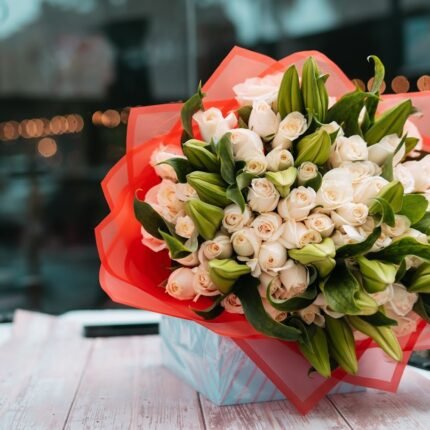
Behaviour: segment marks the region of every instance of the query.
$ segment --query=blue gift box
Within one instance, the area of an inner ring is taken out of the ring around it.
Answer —
[[[162,339],[162,356],[163,364],[184,381],[214,403],[218,405],[227,405],[285,399],[285,397],[254,363],[232,340],[227,337],[220,336],[200,325],[190,321],[169,317],[163,317],[160,324],[160,332]],[[330,393],[342,393],[362,391],[365,388],[345,383],[339,383]]]

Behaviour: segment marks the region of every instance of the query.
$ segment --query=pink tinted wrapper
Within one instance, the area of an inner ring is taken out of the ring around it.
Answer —
[[[144,193],[160,181],[149,163],[151,154],[160,144],[179,145],[182,128],[179,121],[181,102],[161,105],[133,108],[130,113],[127,135],[127,153],[110,171],[102,182],[103,191],[111,212],[96,228],[96,241],[101,261],[100,280],[102,287],[114,301],[134,307],[195,321],[220,335],[231,337],[296,407],[302,413],[306,413],[342,379],[350,383],[390,391],[396,390],[410,354],[415,349],[430,349],[430,330],[422,320],[419,324],[416,332],[399,340],[405,353],[402,362],[397,363],[388,358],[375,344],[368,341],[357,342],[357,353],[359,357],[359,373],[353,377],[337,369],[331,378],[326,379],[316,374],[308,377],[309,363],[299,352],[295,344],[268,338],[256,332],[242,315],[224,313],[212,321],[204,321],[190,309],[191,302],[179,301],[167,295],[161,285],[169,275],[170,260],[166,251],[154,253],[141,243],[140,226],[133,214],[133,200],[136,190],[140,189]],[[305,59],[311,55],[315,58],[322,72],[330,75],[327,83],[329,95],[338,97],[354,89],[354,85],[338,67],[324,55],[316,51],[298,52],[279,61],[235,46],[203,87],[206,96],[204,100],[205,107],[216,106],[226,112],[237,108],[232,87],[250,77],[265,75],[284,71],[290,64],[295,64],[300,70]],[[412,119],[424,138],[424,144],[429,149],[430,123],[423,118],[430,118],[430,92],[382,96],[381,112],[408,97],[423,115]],[[199,301],[198,306],[205,309],[211,302],[204,298]]]

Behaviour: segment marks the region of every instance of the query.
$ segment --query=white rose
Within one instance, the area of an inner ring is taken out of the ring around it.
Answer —
[[[258,256],[258,262],[260,267],[262,271],[274,276],[279,271],[283,268],[287,260],[287,252],[285,248],[278,242],[266,242],[261,245]]]
[[[324,327],[325,325],[325,320],[323,316],[321,315],[319,307],[313,304],[312,304],[307,307],[298,311],[298,314],[303,321],[307,324],[309,325],[313,323],[318,326],[320,327]]]
[[[196,229],[193,220],[187,215],[183,216],[178,217],[176,223],[175,227],[175,231],[179,236],[190,239],[196,231]]]
[[[340,207],[347,203],[352,201],[353,190],[351,174],[345,169],[334,169],[325,174],[322,181],[321,187],[318,189],[316,197],[316,203],[326,209],[334,210]]]
[[[174,158],[185,158],[180,152],[179,148],[171,146],[167,146],[161,145],[152,154],[150,160],[150,165],[153,167],[157,174],[159,176],[163,179],[168,179],[172,181],[177,182],[177,176],[175,171],[171,165],[165,164],[159,164],[169,159]]]
[[[263,153],[259,155],[251,158],[246,161],[245,170],[247,172],[257,176],[261,175],[266,172],[267,166],[267,161]]]
[[[257,134],[251,130],[242,128],[235,129],[229,130],[230,134],[230,139],[233,147],[233,151],[235,160],[247,161],[255,157],[264,156],[264,146],[262,141],[258,134]]]
[[[316,193],[314,189],[310,187],[299,186],[298,188],[294,188],[286,198],[281,200],[278,206],[278,213],[285,219],[293,219],[297,221],[304,220],[308,216],[310,212],[316,205]]]
[[[250,228],[244,228],[236,232],[235,231],[231,237],[231,242],[234,250],[239,256],[248,257],[255,255],[258,255],[261,243],[261,239],[257,236],[254,230]]]
[[[308,217],[304,222],[307,228],[315,231],[319,233],[323,237],[329,237],[333,232],[334,228],[334,224],[331,218],[325,214],[321,213],[315,213],[308,216]]]
[[[244,312],[242,306],[238,297],[234,294],[229,294],[228,296],[224,298],[221,302],[221,306],[224,307],[225,311],[229,313],[239,314],[243,314]]]
[[[356,227],[348,225],[343,225],[341,229],[343,244],[347,244],[358,243],[363,241],[367,238],[368,234],[365,230],[360,227]],[[338,238],[333,238],[334,241],[338,240]]]
[[[274,112],[269,104],[263,100],[254,101],[251,113],[249,118],[248,125],[249,129],[255,132],[264,139],[270,139],[277,132],[280,121],[280,115]]]
[[[150,249],[154,252],[159,252],[167,248],[167,246],[165,242],[155,237],[150,234],[141,226],[141,234],[142,236],[141,243],[145,246]]]
[[[405,287],[401,284],[392,284],[393,290],[393,295],[391,299],[388,303],[388,305],[395,314],[401,316],[406,316],[412,309],[418,298],[418,295],[414,293],[409,293]]]
[[[282,219],[277,213],[273,212],[267,212],[256,217],[251,225],[255,231],[256,235],[261,239],[267,241],[272,241],[277,240],[282,232],[281,228],[282,224]]]
[[[176,186],[176,193],[177,197],[180,201],[185,202],[198,197],[197,193],[193,187],[192,187],[187,183],[177,183]]]
[[[321,309],[328,315],[333,318],[337,319],[341,318],[345,315],[344,314],[331,310],[328,305],[323,294],[321,292],[317,297],[313,303],[313,304],[317,306]]]
[[[368,152],[367,143],[358,135],[354,135],[350,137],[341,136],[337,137],[334,143],[331,148],[330,159],[329,157],[330,164],[334,167],[339,167],[343,162],[348,161],[353,161],[366,160],[368,156]]]
[[[410,228],[404,232],[405,233],[400,236],[396,237],[396,239],[400,239],[404,237],[411,237],[415,239],[419,242],[424,244],[428,244],[428,239],[426,234],[423,233],[418,230],[411,228]]]
[[[331,123],[325,124],[320,127],[320,130],[324,130],[325,131],[330,135],[331,135],[336,132],[337,132],[337,137],[345,135],[344,134],[343,130],[341,127],[336,121],[332,121]]]
[[[392,300],[394,294],[393,291],[393,287],[392,285],[388,285],[385,289],[385,290],[375,293],[370,294],[370,295],[375,301],[378,305],[379,306],[385,305],[387,303]]]
[[[224,228],[230,233],[237,231],[248,225],[252,220],[252,215],[250,210],[248,206],[245,206],[245,209],[242,214],[241,208],[237,204],[232,204],[224,208],[224,215],[222,223]]]
[[[367,219],[368,215],[368,208],[365,204],[361,203],[346,203],[344,206],[340,207],[331,213],[331,217],[333,221],[336,228],[338,228],[344,225],[359,226],[365,223]]]
[[[392,327],[393,332],[397,337],[401,337],[409,335],[415,332],[417,328],[417,316],[412,311],[406,316],[401,316],[397,315],[388,308],[386,312],[388,317],[397,321],[397,325],[393,326]]]
[[[385,248],[391,244],[392,242],[392,238],[383,232],[382,232],[374,244],[371,249],[371,252],[376,252],[381,250],[381,249]]]
[[[399,181],[402,185],[405,193],[412,193],[415,189],[415,182],[414,177],[409,169],[404,166],[404,165],[400,163],[394,169],[394,178]]]
[[[280,196],[278,192],[272,183],[265,178],[258,178],[252,180],[250,188],[247,197],[249,206],[252,210],[260,213],[273,211],[277,206]]]
[[[315,178],[318,174],[318,166],[310,161],[306,161],[300,165],[298,169],[298,173],[297,177],[299,185],[302,185],[308,181]]]
[[[430,189],[430,155],[426,155],[422,160],[418,161],[409,161],[402,164],[412,175],[414,179],[414,192],[425,192]]]
[[[277,282],[270,285],[270,289],[272,297],[283,300],[286,300],[304,293],[308,286],[309,282],[309,274],[307,268],[303,265],[297,263],[292,260],[288,260],[283,270],[279,274],[280,286]]]
[[[291,112],[280,122],[278,130],[276,134],[272,143],[273,148],[280,146],[285,149],[289,149],[292,145],[292,141],[296,139],[303,134],[307,130],[308,126],[307,121],[304,115],[299,112]]]
[[[372,145],[368,147],[368,159],[374,162],[380,166],[382,166],[389,155],[394,153],[398,146],[401,140],[396,134],[391,134],[382,138],[380,142]],[[405,145],[403,144],[393,158],[393,165],[396,166],[402,160],[405,155]]]
[[[218,141],[225,133],[237,125],[237,119],[233,112],[224,117],[220,109],[212,107],[204,111],[199,111],[194,114],[193,118],[197,123],[204,141],[209,142],[213,139],[214,141]]]
[[[301,248],[308,244],[313,243],[318,243],[322,241],[321,234],[313,230],[307,228],[304,223],[291,220],[283,224],[283,229],[282,234],[279,239],[279,242],[288,249]]]
[[[181,201],[179,199],[176,192],[176,184],[171,181],[167,180],[163,180],[159,185],[157,196],[157,200],[162,212],[163,217],[167,219],[167,221],[171,222],[175,222],[178,216],[182,215],[184,212],[184,203]]]
[[[272,150],[266,155],[267,170],[275,172],[285,170],[290,167],[294,165],[294,159],[290,151],[281,147],[277,147]]]
[[[369,204],[372,199],[377,196],[383,187],[389,183],[387,180],[379,176],[371,176],[373,177],[368,177],[355,184],[354,183],[353,196],[353,201],[357,203]]]
[[[197,295],[194,300],[197,300],[200,295],[205,296],[212,296],[219,295],[219,291],[216,286],[212,281],[207,270],[204,266],[200,266],[193,269],[194,274],[193,285],[194,290]]]
[[[363,179],[370,176],[375,176],[381,174],[381,168],[375,163],[371,161],[365,160],[367,161],[358,161],[354,162],[350,161],[346,161],[341,163],[340,167],[348,170],[352,176],[352,183],[354,184],[358,183]]]
[[[402,235],[406,233],[409,229],[411,224],[410,220],[406,216],[400,215],[395,215],[395,224],[393,227],[389,226],[386,224],[382,224],[382,231],[387,235],[391,237],[397,237]]]
[[[268,75],[264,77],[258,77],[248,78],[243,82],[233,86],[233,90],[236,95],[236,99],[241,106],[246,105],[252,105],[254,101],[262,100],[269,104],[271,104],[276,101],[280,85],[284,73],[276,73],[278,74]]]
[[[177,269],[171,273],[168,279],[166,287],[166,292],[173,297],[180,300],[190,300],[194,298],[196,294],[193,287],[194,277],[195,276],[192,269],[183,267],[178,269]]]
[[[267,300],[267,299],[263,298],[262,301],[263,306],[267,314],[274,320],[278,322],[280,322],[286,319],[288,315],[287,312],[281,311],[274,308]]]
[[[192,252],[194,253],[190,253],[188,256],[178,259],[172,259],[177,262],[183,266],[192,267],[197,266],[199,263],[198,253],[196,252]]]
[[[229,236],[222,234],[217,234],[214,239],[203,242],[201,246],[202,251],[204,256],[207,260],[218,259],[226,259],[231,257],[233,251]]]

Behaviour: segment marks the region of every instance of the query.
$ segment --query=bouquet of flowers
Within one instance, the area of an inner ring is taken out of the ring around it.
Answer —
[[[318,372],[324,378],[360,374],[360,359],[370,346],[382,348],[389,363],[405,363],[430,317],[430,246],[427,235],[430,231],[430,156],[423,151],[424,138],[409,116],[422,114],[409,97],[381,99],[380,89],[384,79],[384,65],[375,55],[368,58],[374,65],[374,79],[368,92],[354,87],[329,60],[318,53],[300,53],[260,70],[242,80],[238,72],[217,90],[213,80],[225,72],[225,66],[202,88],[182,105],[167,105],[164,121],[137,126],[137,117],[131,117],[128,140],[143,143],[145,127],[153,128],[152,139],[127,151],[122,177],[112,182],[122,191],[105,191],[111,201],[112,217],[121,220],[109,234],[115,238],[107,248],[101,235],[106,225],[99,226],[98,241],[102,262],[101,282],[113,298],[121,302],[196,321],[217,332],[237,339],[262,337],[280,341],[308,361],[307,370]],[[111,268],[115,259],[122,261],[120,271]],[[127,299],[120,295],[127,289]],[[223,99],[224,93],[235,96]]]

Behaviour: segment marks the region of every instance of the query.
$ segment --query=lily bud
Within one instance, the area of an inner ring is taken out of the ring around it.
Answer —
[[[184,154],[193,166],[199,169],[206,170],[210,172],[219,172],[220,166],[216,156],[206,148],[208,145],[207,143],[196,139],[191,139],[184,143],[183,148]]]
[[[297,169],[293,167],[290,167],[286,170],[275,172],[267,172],[266,177],[275,187],[283,199],[289,194],[291,187],[295,181],[297,174]]]
[[[330,135],[326,131],[319,129],[319,130],[301,139],[297,145],[297,156],[295,161],[295,165],[298,166],[307,161],[311,162],[317,165],[322,165],[329,159],[331,146],[331,142]]]
[[[217,287],[221,293],[225,294],[229,293],[236,281],[239,277],[244,275],[250,273],[251,269],[247,265],[238,263],[232,259],[214,259],[209,261],[209,275],[212,281]]]
[[[376,301],[368,294],[361,289],[360,289],[356,295],[355,298],[355,304],[360,310],[360,315],[371,315],[375,314],[378,310],[378,305]]]
[[[384,351],[389,356],[396,361],[401,362],[403,353],[397,338],[390,327],[386,326],[375,326],[365,321],[361,318],[356,316],[347,316],[347,320],[352,327],[357,330],[373,339]]]
[[[187,181],[189,185],[193,187],[202,201],[220,207],[224,207],[231,203],[229,199],[226,196],[226,191],[225,184],[220,175],[213,173],[211,173],[196,171],[187,175]]]
[[[357,256],[356,259],[359,265],[362,276],[364,287],[369,293],[376,293],[382,291],[390,284],[394,283],[397,271],[397,266],[376,260],[369,260],[363,256]]]
[[[422,263],[418,268],[413,274],[410,282],[408,287],[408,291],[412,293],[412,292],[417,293],[430,293],[430,263]]]
[[[309,343],[301,342],[298,343],[300,351],[315,369],[320,374],[324,377],[327,378],[331,376],[330,360],[329,357],[327,341],[324,331],[324,329],[314,326],[315,332],[313,333],[309,333]]]
[[[206,240],[210,240],[214,238],[221,224],[224,215],[224,211],[218,207],[204,202],[197,199],[191,199],[185,203],[185,210],[187,215],[191,217],[200,235]]]

